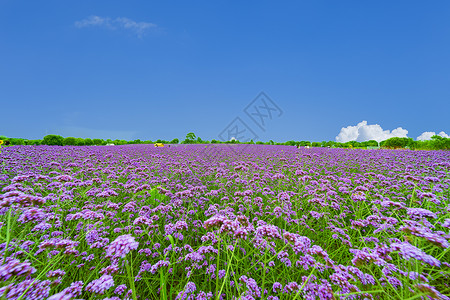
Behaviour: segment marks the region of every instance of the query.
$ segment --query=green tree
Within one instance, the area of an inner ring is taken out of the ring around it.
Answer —
[[[12,146],[13,145],[23,145],[25,144],[25,140],[20,138],[11,138],[9,139]]]
[[[76,138],[72,137],[66,137],[65,139],[64,137],[63,144],[64,145],[76,145]]]
[[[43,140],[42,143],[46,145],[57,145],[62,146],[64,138],[62,136],[58,135],[46,135]]]
[[[284,143],[286,145],[292,146],[296,146],[297,143],[295,141],[291,140]]]
[[[450,138],[445,138],[438,135],[435,135],[431,137],[431,141],[429,143],[431,144],[431,148],[435,150],[449,150],[450,148]]]
[[[301,141],[297,144],[302,147],[308,146],[311,146],[311,142],[307,141]]]
[[[409,139],[405,137],[392,137],[392,138],[385,140],[383,144],[384,147],[393,148],[403,148],[407,146],[409,142]]]
[[[101,139],[93,139],[94,146],[95,145],[102,145],[106,144],[105,141],[104,141]]]
[[[94,144],[92,140],[93,139],[87,138],[85,139],[84,140],[85,145],[94,145]]]
[[[193,140],[191,141],[195,140],[196,136],[193,132],[191,132],[186,135],[186,140]]]
[[[179,139],[177,138],[176,138],[171,141],[169,142],[172,144],[178,144],[179,143]]]
[[[82,138],[75,138],[75,145],[80,146],[86,145],[85,144],[84,139]]]

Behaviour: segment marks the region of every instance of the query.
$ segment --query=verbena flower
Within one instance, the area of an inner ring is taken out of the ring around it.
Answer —
[[[441,262],[432,256],[427,254],[418,248],[406,242],[402,242],[400,243],[393,243],[392,242],[391,247],[393,251],[399,251],[399,254],[407,260],[411,258],[413,258],[424,262],[432,266],[437,266],[438,268],[441,264]]]
[[[139,242],[136,242],[134,237],[133,237],[129,234],[125,235],[123,235],[118,237],[107,247],[106,252],[106,257],[117,258],[124,258],[131,250],[135,250],[139,247]]]
[[[10,257],[6,258],[6,259],[4,264],[0,265],[0,280],[2,281],[6,281],[12,277],[16,276],[25,277],[30,275],[31,274],[36,272],[35,268],[31,266],[31,263],[27,261],[23,262],[21,262],[17,259],[16,259]]]
[[[103,275],[98,279],[94,280],[87,285],[85,289],[86,291],[91,292],[98,294],[102,294],[110,288],[114,286],[114,281],[111,275],[105,275],[107,274]]]

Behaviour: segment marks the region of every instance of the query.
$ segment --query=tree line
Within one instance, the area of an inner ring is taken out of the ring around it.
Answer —
[[[266,142],[256,141],[243,142],[233,139],[229,141],[214,140],[208,141],[196,136],[194,133],[191,132],[186,135],[185,139],[181,141],[177,138],[170,140],[165,140],[159,139],[155,141],[147,140],[142,141],[138,139],[128,141],[126,140],[98,139],[67,137],[63,137],[59,135],[46,135],[42,140],[36,139],[11,138],[4,136],[0,136],[0,139],[7,145],[47,145],[70,146],[82,146],[105,145],[112,144],[116,145],[137,144],[152,144],[156,143],[171,144],[247,144],[270,145],[285,145],[301,147],[317,147],[340,148],[359,148],[368,149],[378,148],[401,149],[424,150],[450,150],[450,138],[446,138],[436,135],[431,138],[431,140],[417,141],[411,138],[401,137],[395,137],[379,142],[372,140],[362,142],[352,141],[343,143],[332,141],[313,142],[307,141],[296,141],[292,140],[285,142],[275,142],[272,140]]]

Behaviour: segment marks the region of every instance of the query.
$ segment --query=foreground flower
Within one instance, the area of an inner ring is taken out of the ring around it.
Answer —
[[[136,242],[134,237],[133,237],[129,234],[125,235],[123,235],[118,237],[110,244],[106,250],[106,257],[117,258],[124,258],[131,250],[135,250],[139,247],[139,242]]]
[[[407,260],[408,260],[412,258],[423,261],[423,262],[427,263],[432,266],[440,266],[441,262],[432,256],[427,254],[420,249],[406,242],[401,242],[403,243],[392,243],[390,248],[394,251],[398,251],[401,256]]]
[[[100,278],[93,281],[87,285],[86,290],[95,293],[99,294],[103,294],[105,291],[114,286],[114,281],[111,275],[102,275]]]
[[[36,269],[32,267],[30,263],[27,261],[23,263],[16,259],[8,257],[6,260],[5,264],[1,265],[0,266],[0,280],[5,281],[14,276],[23,276],[25,277],[35,272],[37,270]]]

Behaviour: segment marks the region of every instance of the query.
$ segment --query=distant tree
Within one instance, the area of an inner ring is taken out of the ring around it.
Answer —
[[[80,146],[86,145],[85,144],[85,142],[83,138],[75,138],[75,145]]]
[[[314,147],[321,147],[321,143],[319,142],[312,142],[311,146]]]
[[[191,144],[196,143],[196,138],[197,138],[195,134],[191,132],[187,134],[185,140],[181,142],[183,143],[181,144]]]
[[[101,139],[93,139],[94,146],[95,145],[103,145],[107,143]]]
[[[89,138],[88,138],[84,139],[85,146],[86,145],[90,146],[88,145],[94,145],[93,140]]]
[[[64,137],[63,144],[64,145],[76,145],[76,138],[72,137],[66,137],[65,139]]]
[[[27,140],[26,143],[28,145],[39,145],[41,144],[41,140]]]
[[[403,148],[407,146],[409,141],[409,139],[405,137],[393,137],[389,139],[388,139],[383,143],[384,147],[393,148]]]
[[[432,149],[439,150],[449,150],[450,148],[450,138],[445,138],[438,135],[435,135],[431,137],[431,141],[429,143]]]
[[[176,138],[171,141],[169,142],[172,144],[178,144],[179,143],[179,139],[177,138]]]
[[[298,144],[298,145],[303,147],[307,146],[311,146],[311,142],[307,141],[300,141]]]
[[[137,140],[128,141],[127,144],[140,144],[143,142],[139,139],[135,139]]]
[[[25,144],[25,140],[20,138],[10,138],[9,140],[12,145],[23,145]]]
[[[298,143],[292,140],[290,141],[288,141],[284,143],[285,145],[294,146]]]
[[[58,135],[46,135],[43,140],[42,143],[46,145],[57,145],[62,146],[64,138],[62,136]]]
[[[365,141],[364,143],[366,148],[367,147],[376,147],[378,146],[378,142],[375,140],[368,140],[370,141]]]

